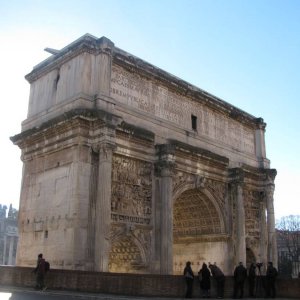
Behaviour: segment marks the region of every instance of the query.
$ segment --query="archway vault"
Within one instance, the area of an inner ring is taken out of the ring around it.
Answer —
[[[220,240],[221,237],[225,235],[225,226],[224,217],[217,202],[207,189],[192,188],[183,192],[174,200],[173,231],[173,237],[174,243],[205,240],[206,241],[212,241],[216,239]]]

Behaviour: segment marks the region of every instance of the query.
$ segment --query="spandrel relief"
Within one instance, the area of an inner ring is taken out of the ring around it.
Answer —
[[[149,224],[152,211],[152,164],[150,163],[116,155],[114,155],[113,160],[112,183],[112,197],[111,202],[112,220],[120,222],[129,223]]]
[[[111,237],[112,245],[109,257],[109,272],[134,272],[145,271],[149,266],[150,251],[151,239],[151,230],[138,228],[133,225],[123,224],[114,224],[111,229]]]
[[[211,179],[208,179],[205,186],[211,193],[218,202],[220,208],[224,210],[225,206],[226,187],[225,183],[216,181]]]
[[[190,184],[191,185],[193,184],[194,180],[194,176],[191,174],[190,174],[183,172],[177,171],[175,174],[173,182],[173,195],[176,195],[181,192],[180,191],[184,190],[185,186]]]

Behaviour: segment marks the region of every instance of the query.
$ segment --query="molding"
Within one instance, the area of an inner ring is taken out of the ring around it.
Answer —
[[[35,69],[24,77],[31,83],[45,74],[55,69],[59,69],[61,65],[73,58],[83,53],[89,53],[95,55],[102,53],[112,55],[113,62],[130,71],[139,73],[149,78],[158,80],[171,89],[183,95],[191,98],[196,101],[198,101],[214,110],[221,112],[231,118],[237,120],[245,125],[254,129],[262,127],[265,128],[262,118],[257,118],[232,105],[225,101],[167,72],[153,65],[114,46],[114,43],[105,37],[103,37],[98,39],[90,34],[86,34],[57,52],[57,54],[53,55],[33,68]]]

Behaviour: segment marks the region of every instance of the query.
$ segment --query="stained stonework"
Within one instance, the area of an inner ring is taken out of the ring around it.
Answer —
[[[276,170],[270,169],[270,162],[266,156],[264,137],[266,126],[262,118],[257,118],[210,94],[118,48],[105,36],[99,39],[87,34],[61,50],[33,68],[32,72],[26,76],[31,88],[27,120],[22,121],[22,131],[10,139],[22,149],[23,173],[19,215],[19,241],[17,257],[17,264],[21,266],[34,266],[37,253],[43,252],[53,268],[112,272],[181,274],[186,261],[191,261],[195,272],[205,262],[216,262],[227,274],[231,274],[234,266],[240,261],[246,262],[250,258],[265,262],[272,259],[276,263],[276,251],[274,203],[273,195]]]

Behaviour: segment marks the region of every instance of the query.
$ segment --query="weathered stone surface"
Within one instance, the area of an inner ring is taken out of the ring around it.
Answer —
[[[203,262],[216,262],[227,274],[231,274],[236,263],[240,261],[247,262],[254,259],[265,262],[270,258],[276,263],[274,232],[273,190],[276,171],[269,169],[270,165],[265,153],[264,136],[266,125],[261,118],[256,118],[220,99],[115,47],[107,38],[98,39],[89,35],[85,35],[35,67],[26,77],[31,85],[28,116],[22,125],[22,132],[10,139],[21,148],[24,167],[20,206],[20,236],[17,260],[19,266],[34,266],[37,254],[43,252],[54,268],[136,273],[181,274],[186,261],[191,260],[195,273]]]

